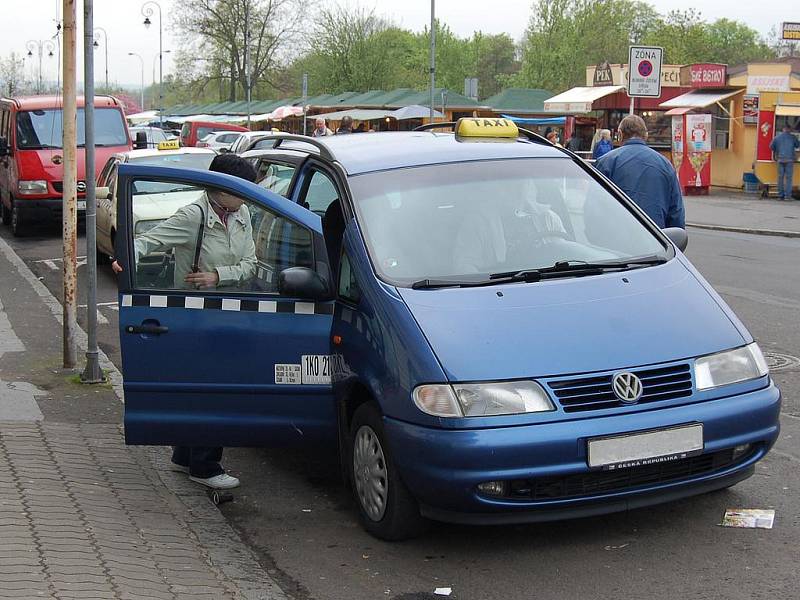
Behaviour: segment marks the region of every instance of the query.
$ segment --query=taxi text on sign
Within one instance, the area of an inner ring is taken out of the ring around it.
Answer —
[[[629,97],[661,97],[661,70],[663,55],[663,48],[659,47],[639,46],[630,46],[629,51],[629,72],[627,92]]]

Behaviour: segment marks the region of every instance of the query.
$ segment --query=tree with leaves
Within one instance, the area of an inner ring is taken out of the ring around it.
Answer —
[[[8,57],[0,59],[0,93],[12,96],[28,91],[28,87],[24,74],[24,58],[18,56],[13,51]]]
[[[174,5],[174,27],[182,42],[183,50],[179,51],[178,62],[184,65],[184,72],[179,74],[180,79],[195,79],[207,83],[227,77],[229,84],[228,99],[232,101],[245,96],[248,72],[254,89],[259,83],[274,86],[274,76],[289,51],[297,42],[313,0],[184,0]],[[192,59],[199,56],[209,60],[200,65]],[[193,62],[192,68],[186,65]]]

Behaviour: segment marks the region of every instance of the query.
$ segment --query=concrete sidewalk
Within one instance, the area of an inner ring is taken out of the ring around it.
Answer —
[[[712,189],[710,196],[684,196],[687,226],[718,230],[767,235],[777,235],[789,237],[800,237],[800,200],[782,201],[774,199],[763,199],[758,195],[718,189]]]
[[[205,493],[183,475],[167,471],[168,449],[126,447],[121,430],[122,402],[115,385],[84,386],[76,381],[78,372],[61,369],[61,336],[57,301],[0,238],[0,580],[0,598],[30,598],[281,599],[286,598]],[[113,373],[113,382],[120,383],[119,373]],[[112,364],[104,361],[105,367],[115,371]]]

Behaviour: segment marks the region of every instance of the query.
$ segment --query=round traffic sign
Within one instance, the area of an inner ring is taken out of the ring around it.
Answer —
[[[651,62],[647,60],[644,60],[639,63],[638,68],[638,72],[640,76],[646,77],[650,75],[653,71],[653,66]]]

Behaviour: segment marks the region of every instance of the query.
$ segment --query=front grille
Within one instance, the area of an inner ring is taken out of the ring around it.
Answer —
[[[617,398],[612,389],[612,374],[592,376],[562,380],[547,381],[547,384],[566,413],[629,406],[624,404]],[[692,378],[690,365],[685,363],[671,366],[629,371],[641,378],[644,393],[638,402],[639,404],[690,396],[692,392]]]
[[[754,449],[745,456],[736,456],[733,448],[721,451],[699,455],[675,461],[607,471],[593,471],[569,475],[510,481],[505,495],[506,499],[548,501],[629,490],[637,487],[671,482],[715,472],[745,461],[753,455]]]
[[[58,193],[63,193],[63,181],[53,181],[52,183],[54,190]],[[85,193],[86,186],[85,181],[81,180],[77,181],[78,187],[78,193]],[[82,183],[82,190],[81,188]]]

